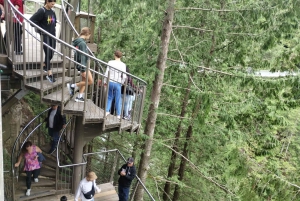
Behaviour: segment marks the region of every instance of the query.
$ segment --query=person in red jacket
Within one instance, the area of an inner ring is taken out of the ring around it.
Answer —
[[[4,19],[5,15],[4,6],[4,0],[0,0],[0,22]]]
[[[14,48],[16,55],[21,55],[23,54],[22,49],[21,41],[22,37],[22,29],[23,17],[17,13],[16,12],[16,16],[14,16],[13,20],[13,24],[14,42]],[[20,13],[24,14],[23,7],[23,0],[10,0],[11,2]],[[6,35],[5,33],[4,39],[6,42]]]

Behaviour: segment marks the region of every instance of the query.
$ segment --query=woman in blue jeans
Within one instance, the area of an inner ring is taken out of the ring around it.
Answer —
[[[114,52],[114,56],[115,60],[112,60],[108,62],[108,66],[106,71],[105,76],[108,76],[108,71],[110,74],[108,86],[108,97],[106,111],[106,116],[110,114],[111,106],[113,99],[115,100],[115,104],[116,114],[117,118],[120,119],[121,111],[121,86],[124,81],[126,78],[126,65],[121,60],[122,54],[123,53],[118,50]]]

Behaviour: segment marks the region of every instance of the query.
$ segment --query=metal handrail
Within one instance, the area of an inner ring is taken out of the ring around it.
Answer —
[[[57,159],[57,165],[59,168],[70,167],[86,165],[87,163],[87,156],[91,155],[107,153],[113,152],[117,152],[122,158],[124,161],[125,163],[126,161],[126,159],[121,152],[117,149],[108,150],[99,152],[95,152],[87,153],[83,154],[82,157],[84,162],[80,163],[76,163],[67,165],[60,165],[59,155],[58,151],[59,149],[59,145],[61,141],[61,138],[64,133],[66,128],[71,121],[71,118],[67,123],[65,128],[62,131],[59,137],[58,143],[57,146],[57,153],[56,151]],[[135,177],[142,186],[148,195],[151,199],[152,201],[156,201],[155,200],[141,180],[136,174]]]
[[[29,23],[29,24],[37,29],[42,33],[64,45],[68,47],[74,51],[76,51],[86,56],[90,59],[92,59],[97,62],[99,62],[104,65],[109,66],[109,68],[116,69],[114,70],[121,71],[110,65],[109,64],[99,59],[92,55],[90,55],[80,50],[60,39],[55,36],[54,36],[38,26],[38,25],[34,23],[25,17],[20,11],[16,9],[10,1],[7,1],[7,2],[10,6],[13,11],[14,9],[14,12],[18,13],[19,16],[23,17],[23,19]],[[142,79],[131,74],[126,72],[123,72],[123,73],[132,77],[143,83],[145,85],[147,85],[146,81],[142,80]],[[102,76],[104,75],[96,71],[95,73],[100,75]],[[67,14],[65,18],[69,19]],[[65,10],[63,9],[64,14],[66,14]]]
[[[45,110],[41,113],[32,119],[22,130],[17,137],[15,141],[12,149],[11,160],[11,165],[13,176],[14,178],[14,168],[13,159],[17,143],[20,138],[23,134],[25,130],[29,127],[30,124],[46,112],[52,108],[49,108]],[[24,143],[25,142],[23,142],[22,147]],[[31,133],[30,134],[31,136]]]

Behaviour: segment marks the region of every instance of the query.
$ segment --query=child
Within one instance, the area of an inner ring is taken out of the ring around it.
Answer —
[[[66,196],[62,196],[60,199],[60,201],[67,201],[67,197]]]
[[[82,79],[83,80],[75,84],[67,84],[68,89],[71,96],[73,96],[75,91],[79,88],[79,93],[75,100],[77,102],[84,102],[83,94],[85,90],[85,85],[86,77],[88,80],[88,85],[89,85],[93,84],[93,80],[91,72],[89,71],[87,75],[86,70],[86,66],[88,57],[85,55],[79,53],[79,52],[75,52],[74,60],[83,65],[84,66],[78,66],[78,69],[81,73]],[[88,53],[87,49],[86,40],[88,40],[91,34],[91,30],[87,27],[83,27],[81,31],[79,38],[76,39],[72,42],[75,47],[80,50],[86,53]]]
[[[44,7],[41,8],[29,19],[33,22],[49,33],[55,37],[56,35],[56,25],[57,19],[55,13],[52,9],[54,7],[56,0],[45,0]],[[49,80],[48,81],[52,82],[52,83],[56,81],[53,76],[52,73],[51,69],[50,62],[53,57],[54,53],[54,51],[44,45],[43,47],[45,55],[43,70],[49,74],[45,77]],[[56,48],[56,43],[55,39],[52,38],[47,35],[42,33],[40,34],[43,34],[43,42],[47,44],[54,49]]]

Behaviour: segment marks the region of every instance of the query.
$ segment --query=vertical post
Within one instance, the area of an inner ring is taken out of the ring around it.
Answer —
[[[4,169],[3,158],[3,143],[2,138],[3,140],[2,135],[2,116],[1,114],[0,119],[0,161],[2,161],[1,165],[0,166],[0,182],[1,180],[0,185],[0,200],[5,200],[4,197],[4,176],[3,171],[4,171],[3,167]],[[0,92],[1,90],[1,74],[0,76]],[[0,109],[0,113],[2,114],[2,107]],[[0,94],[0,100],[1,98],[1,92]]]
[[[22,46],[23,50],[23,73],[24,77],[25,77],[26,77],[26,57],[25,44],[25,32],[26,34],[25,29],[25,22],[23,21],[22,25],[22,29],[23,35],[22,33],[23,48]],[[26,85],[26,79],[27,78],[24,78],[24,85]]]
[[[44,37],[42,33],[40,35],[40,41],[41,39],[40,46],[40,67],[41,77],[40,75],[41,88],[42,90],[40,91],[43,91],[43,73],[44,75],[43,68],[43,43]],[[41,93],[41,99],[43,98]]]
[[[62,80],[62,94],[61,109],[61,110],[63,114],[65,99],[64,100],[65,93],[64,95],[65,87],[65,73],[66,57],[66,46],[63,44],[60,45],[64,47],[61,47],[63,55],[63,65]]]
[[[102,130],[103,132],[105,129],[106,119],[107,121],[106,116],[106,109],[107,105],[108,93],[109,87],[110,75],[110,71],[108,71],[108,76],[106,80],[107,81],[106,85],[107,83],[106,90],[104,104],[104,118]]]
[[[83,121],[83,117],[81,116],[77,116],[75,122],[75,129],[74,144],[75,150],[74,148],[73,161],[75,163],[82,163],[82,159],[84,143],[83,135],[84,131],[84,127],[82,123]],[[76,166],[74,167],[73,178],[73,187],[72,191],[75,195],[76,192],[76,189],[78,186],[80,182],[82,176],[81,173],[82,166]]]
[[[139,110],[140,109],[139,111],[138,124],[140,124],[142,119],[143,111],[143,107],[146,94],[146,86],[143,86],[142,91],[143,95],[142,93],[142,98],[140,106]]]
[[[83,122],[81,123],[85,124],[86,108],[87,99],[88,87],[88,75],[90,71],[90,59],[88,59],[87,62],[86,74],[85,87],[84,99],[85,101],[84,100],[83,115]]]

